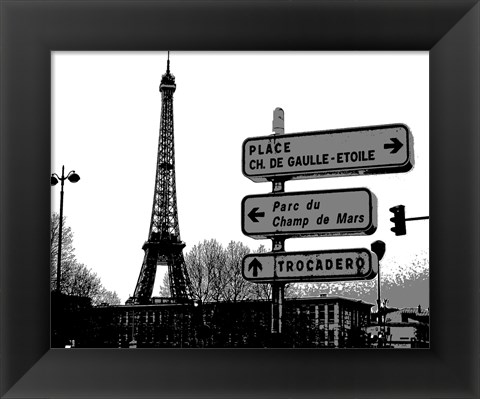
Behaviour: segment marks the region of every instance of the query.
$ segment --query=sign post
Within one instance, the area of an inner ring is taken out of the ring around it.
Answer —
[[[315,251],[293,252],[284,253],[276,252],[257,254],[249,254],[243,258],[242,271],[244,279],[257,283],[288,282],[326,282],[368,280],[372,279],[378,274],[378,258],[376,254],[364,248],[354,249]]]
[[[396,124],[290,134],[284,134],[284,111],[280,108],[275,108],[273,120],[273,135],[245,139],[242,148],[242,170],[244,175],[255,182],[272,181],[272,194],[246,196],[242,201],[242,230],[245,235],[258,239],[272,239],[272,253],[249,254],[243,258],[242,272],[245,279],[258,283],[270,283],[272,288],[271,336],[273,346],[283,346],[282,331],[282,312],[285,284],[289,282],[369,280],[379,274],[379,260],[382,255],[377,242],[372,248],[372,252],[364,248],[331,251],[285,252],[285,240],[290,237],[357,235],[371,235],[377,230],[377,203],[375,195],[365,188],[285,193],[285,181],[298,179],[406,172],[413,168],[413,136],[405,124]]]
[[[287,180],[356,175],[389,173],[408,172],[414,165],[413,148],[413,137],[408,127],[403,124],[391,124],[374,126],[310,132],[247,138],[243,144],[243,175],[256,182],[267,181],[280,178]]]
[[[282,328],[283,308],[285,283],[279,282],[272,282],[271,286],[272,290],[272,319],[271,323],[272,345],[273,347],[283,346],[282,339]],[[284,134],[284,113],[283,109],[277,107],[274,111],[273,116],[272,129],[276,136]],[[276,236],[272,237],[272,252],[285,252],[285,238]],[[274,178],[272,181],[272,193],[277,194],[284,192],[284,180]]]
[[[378,266],[378,270],[377,277],[378,275],[377,286],[377,318],[378,326],[380,327],[380,331],[384,332],[384,327],[383,316],[387,313],[382,312],[381,303],[381,288],[380,267],[380,263]],[[386,243],[380,240],[377,240],[371,244],[371,249],[377,256],[379,262],[383,257],[385,253],[386,249]]]
[[[377,203],[375,195],[365,188],[298,192],[286,193],[282,192],[247,196],[242,200],[242,231],[245,235],[259,239],[275,237],[291,237],[351,235],[369,235],[375,233],[377,222]]]

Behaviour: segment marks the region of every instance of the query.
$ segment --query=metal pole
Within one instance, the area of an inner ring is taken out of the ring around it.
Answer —
[[[377,304],[377,314],[379,329],[379,335],[382,331],[381,308],[381,286],[380,267],[381,261],[385,253],[386,249],[386,245],[382,240],[377,240],[371,244],[371,250],[375,253],[378,258],[378,274],[377,289],[378,293]],[[378,341],[378,346],[380,346],[380,341]]]
[[[63,205],[64,189],[63,191],[64,183],[64,165],[62,165],[62,175],[60,179],[61,181],[61,188],[60,205],[59,228],[58,245],[58,249],[57,272],[57,278],[56,289],[57,293],[60,293],[61,266],[61,260],[62,240],[63,218]]]
[[[421,217],[418,217],[406,218],[405,221],[423,220],[425,220],[429,219],[429,216],[425,216]]]
[[[271,330],[272,334],[281,334],[282,332],[283,305],[284,299],[284,293],[285,283],[274,282],[271,284],[272,290],[272,317]],[[278,239],[273,239],[272,246],[272,252],[284,252],[284,240]]]
[[[378,263],[378,279],[377,288],[378,293],[377,302],[377,308],[378,324],[380,328],[381,320],[381,291],[380,284],[381,286],[380,271],[380,260]]]
[[[276,347],[279,343],[281,347],[280,339],[282,331],[283,305],[284,299],[284,293],[285,283],[274,282],[271,284],[272,290],[272,316],[271,329],[272,337],[275,341],[273,343]],[[276,135],[284,134],[284,111],[280,108],[275,108],[273,115],[273,130]],[[285,240],[284,238],[278,238],[274,237],[272,240],[272,252],[284,252],[285,248],[284,246]],[[282,180],[272,179],[272,193],[280,193],[284,192],[284,181]]]

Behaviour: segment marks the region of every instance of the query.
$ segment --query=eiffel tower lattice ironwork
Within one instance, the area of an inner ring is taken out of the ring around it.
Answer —
[[[175,78],[170,71],[170,61],[168,56],[167,65],[167,71],[162,77],[159,89],[162,97],[161,115],[155,186],[151,219],[148,239],[142,247],[145,252],[143,261],[133,298],[133,304],[146,304],[152,302],[152,295],[157,268],[160,265],[168,265],[169,286],[171,298],[176,302],[187,302],[190,298],[191,286],[182,251],[185,245],[180,238],[176,192],[174,141],[173,106],[173,95],[176,89]]]

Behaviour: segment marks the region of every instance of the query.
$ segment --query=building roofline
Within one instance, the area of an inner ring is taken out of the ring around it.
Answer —
[[[304,302],[345,302],[353,304],[356,304],[367,307],[372,307],[376,305],[369,303],[362,300],[338,296],[321,296],[319,297],[309,297],[289,298],[285,298],[285,302],[295,303]],[[182,306],[193,306],[193,304],[173,303],[154,303],[152,304],[144,304],[140,305],[136,304],[127,304],[103,306],[98,306],[95,308],[110,308],[131,309],[135,309],[159,307],[166,307],[173,306],[177,307]],[[252,300],[243,300],[234,302],[232,301],[210,302],[203,302],[202,305],[221,304],[219,305],[232,304],[236,304],[238,305],[252,303],[269,303],[271,300],[261,299],[256,299]]]

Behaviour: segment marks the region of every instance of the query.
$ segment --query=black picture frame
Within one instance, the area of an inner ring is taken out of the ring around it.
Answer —
[[[479,384],[479,192],[480,9],[479,0],[430,0],[256,1],[92,1],[1,1],[1,71],[0,216],[1,396],[5,398],[36,397],[64,398],[122,397],[233,397],[237,398],[352,397],[479,398]],[[164,350],[50,349],[49,307],[49,226],[50,194],[51,50],[243,50],[430,51],[430,219],[431,349],[402,351],[390,350]]]

